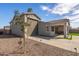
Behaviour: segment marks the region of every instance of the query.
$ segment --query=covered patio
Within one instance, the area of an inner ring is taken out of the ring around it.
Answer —
[[[55,36],[58,35],[64,35],[64,38],[67,38],[68,37],[70,25],[69,22],[68,22],[65,20],[56,20],[58,21],[54,21],[48,22],[47,26],[48,24],[49,28],[49,32],[52,33],[50,34]]]
[[[61,20],[56,20],[48,22],[39,22],[38,29],[38,34],[40,35],[49,36],[53,36],[51,37],[59,35],[64,35],[64,38],[67,38],[69,33],[70,26],[69,19],[59,19]]]

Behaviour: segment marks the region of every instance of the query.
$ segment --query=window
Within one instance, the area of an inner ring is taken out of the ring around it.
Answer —
[[[49,27],[47,25],[46,27],[46,31],[49,31]]]
[[[54,31],[54,26],[51,26],[51,31]]]

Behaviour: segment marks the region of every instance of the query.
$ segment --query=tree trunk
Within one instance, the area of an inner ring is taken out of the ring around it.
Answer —
[[[24,44],[23,43],[24,49],[24,55],[26,55],[26,48],[27,50],[26,45],[26,40],[28,39],[27,36],[28,38],[27,33],[27,29],[25,27],[24,32],[24,40],[23,38]]]
[[[24,55],[26,55],[26,38],[24,33],[23,43],[24,49]]]

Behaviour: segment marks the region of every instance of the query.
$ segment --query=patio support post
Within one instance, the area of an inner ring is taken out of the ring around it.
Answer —
[[[67,38],[67,27],[65,22],[64,29],[64,38]]]
[[[54,33],[56,36],[55,29],[55,25],[54,28]]]

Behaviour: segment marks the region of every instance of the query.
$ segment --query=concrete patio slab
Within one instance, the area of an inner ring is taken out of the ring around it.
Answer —
[[[58,39],[50,37],[38,36],[34,36],[36,37],[29,37],[29,38],[34,40],[37,41],[47,44],[58,47],[64,49],[71,51],[76,52],[74,48],[77,48],[77,52],[79,53],[79,36],[73,36],[73,39],[72,40],[62,39]]]

